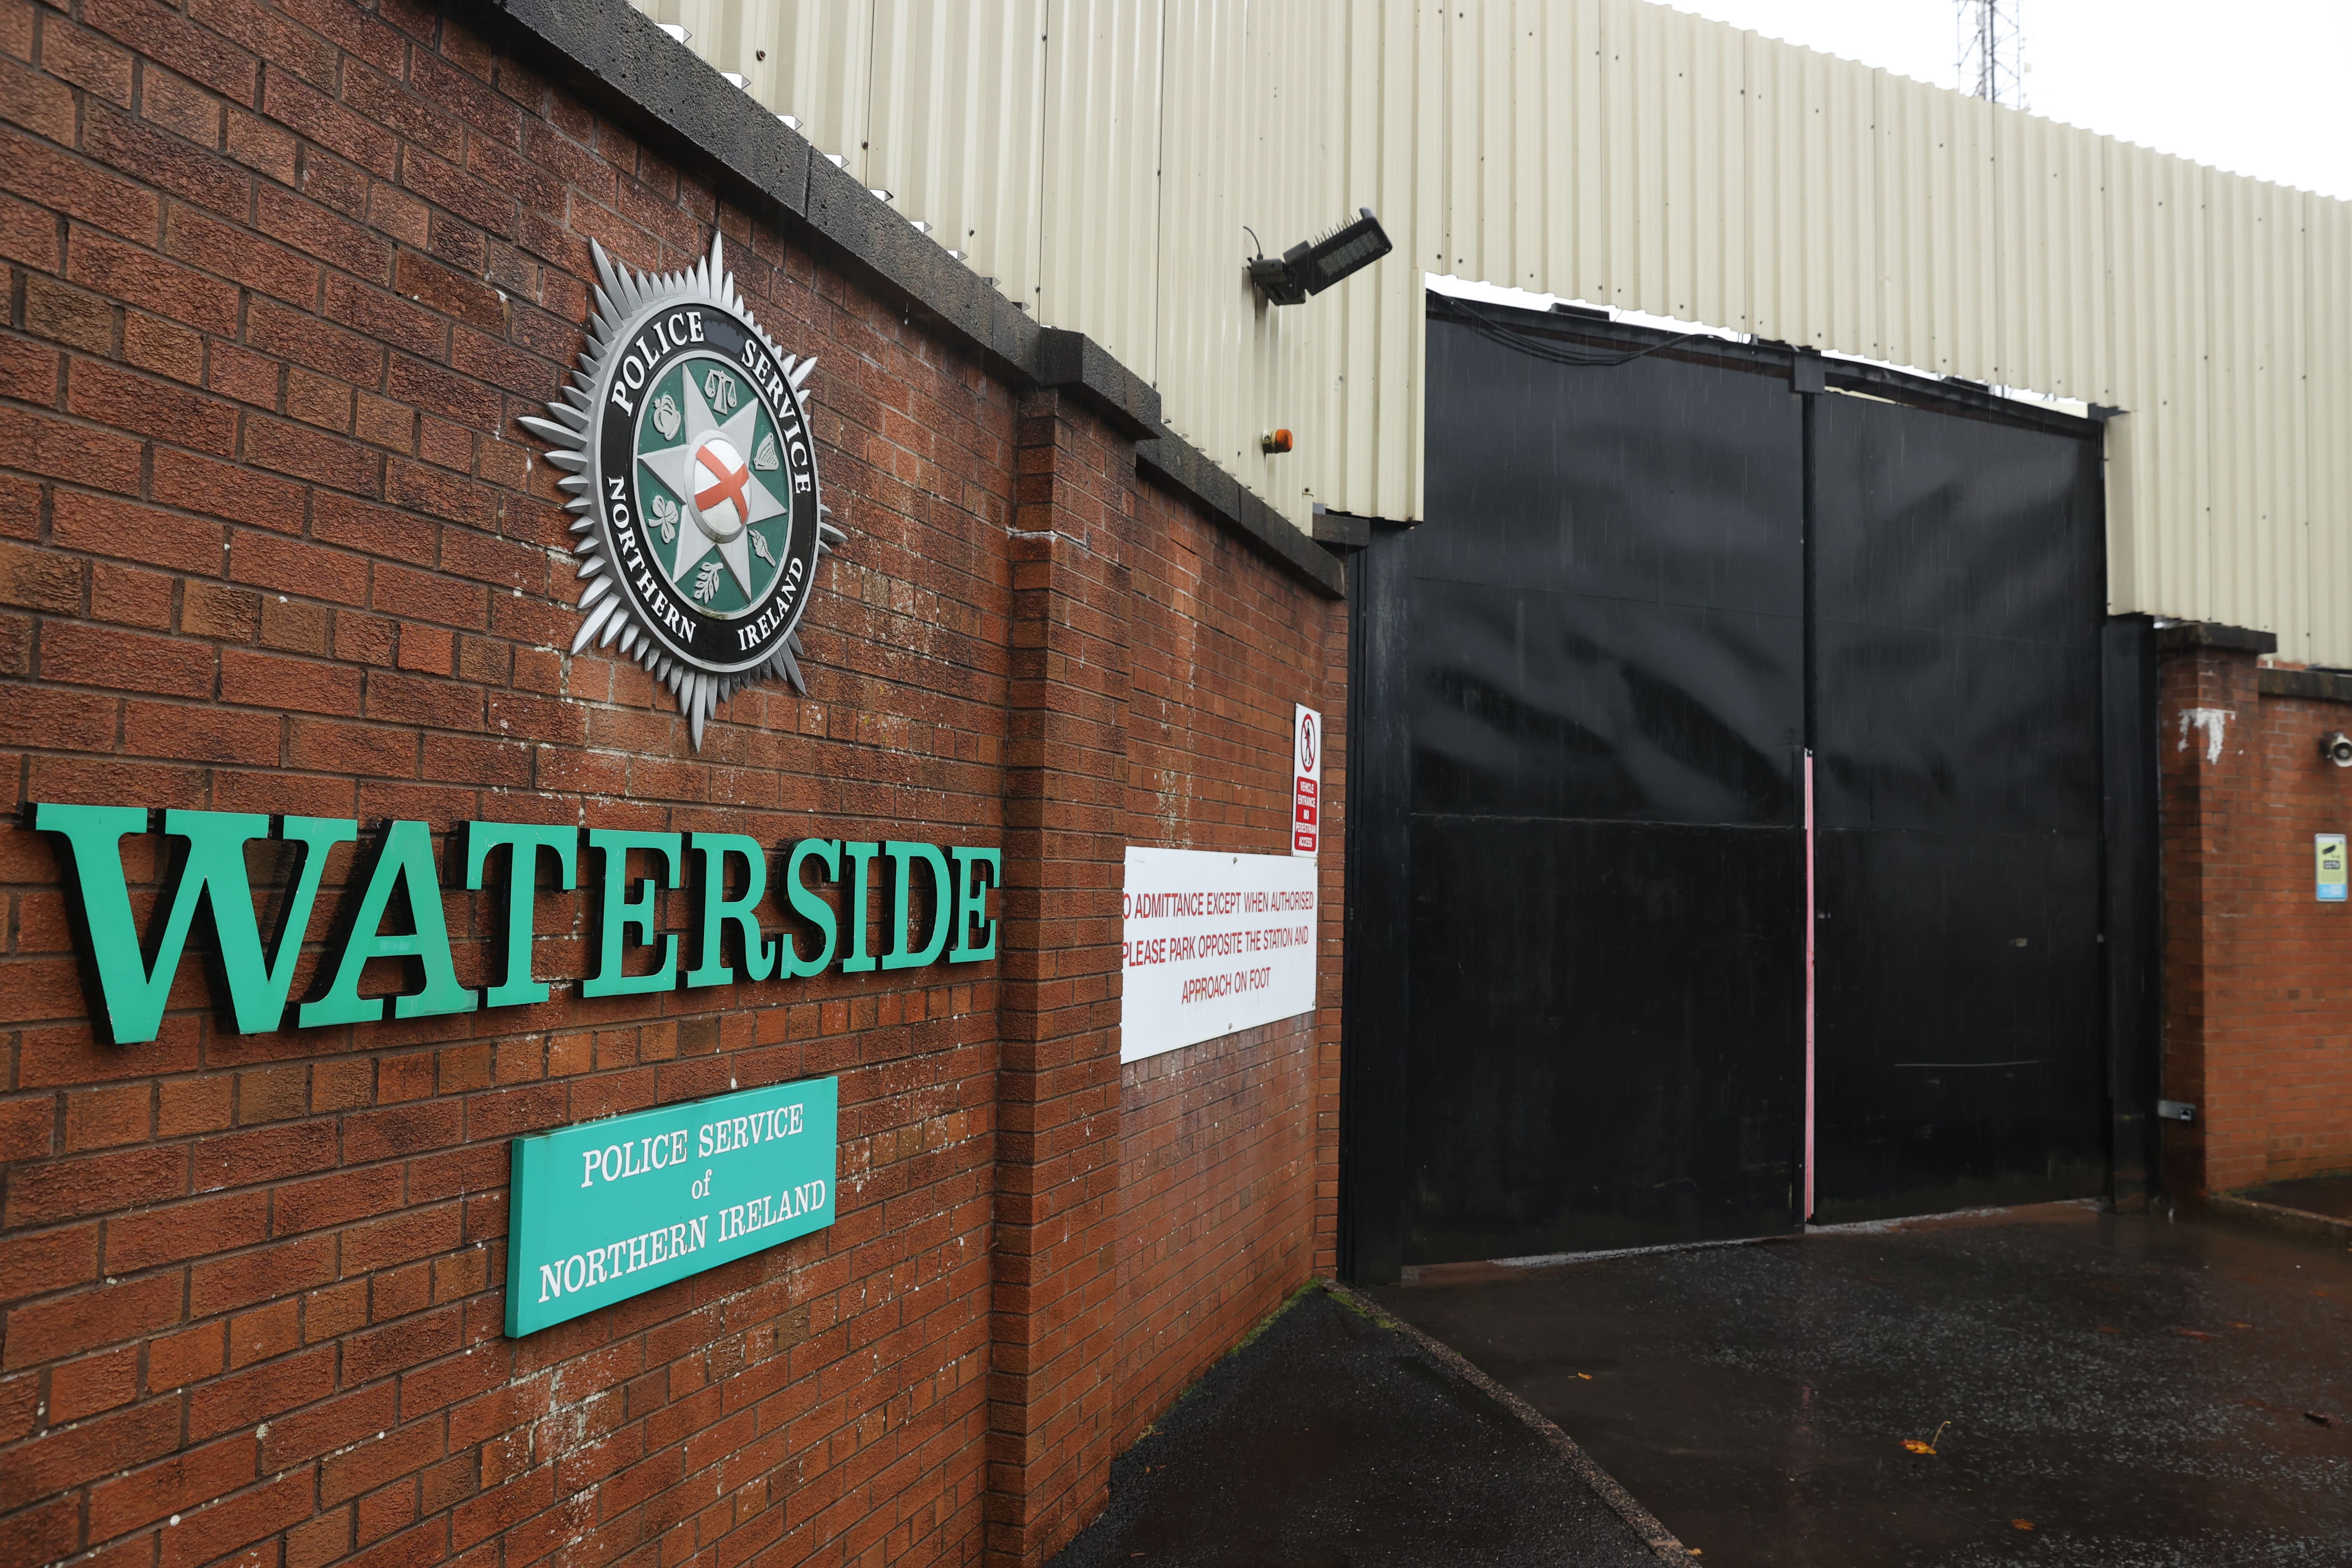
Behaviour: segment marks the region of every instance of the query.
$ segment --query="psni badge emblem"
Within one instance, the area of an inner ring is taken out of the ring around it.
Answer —
[[[676,692],[698,751],[707,718],[739,688],[771,673],[805,692],[796,634],[822,554],[843,536],[822,504],[803,390],[816,362],[782,353],[754,321],[725,268],[716,237],[709,256],[693,270],[659,276],[635,273],[593,245],[598,284],[587,352],[549,420],[524,418],[520,423],[546,442],[574,514],[583,617],[571,651],[616,643]]]

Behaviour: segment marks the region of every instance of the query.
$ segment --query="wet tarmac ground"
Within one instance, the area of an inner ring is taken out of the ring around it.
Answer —
[[[1833,1230],[1764,1244],[1635,1255],[1532,1270],[1461,1266],[1371,1293],[1382,1307],[1444,1341],[1554,1422],[1711,1568],[1858,1568],[2025,1563],[2198,1568],[2352,1564],[2352,1257],[2340,1246],[2218,1222],[2054,1206],[1886,1228]],[[1425,1561],[1478,1562],[1475,1550]]]
[[[1453,1563],[1585,1568],[1654,1568],[1661,1559],[1560,1447],[1398,1326],[1376,1320],[1370,1310],[1309,1288],[1252,1341],[1214,1366],[1113,1466],[1108,1509],[1055,1559],[1049,1568],[1417,1568]]]

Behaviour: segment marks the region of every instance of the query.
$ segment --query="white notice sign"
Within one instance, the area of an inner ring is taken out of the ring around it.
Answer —
[[[1316,862],[1307,858],[1128,847],[1125,864],[1121,1060],[1131,1061],[1310,1011],[1316,1006],[1318,898]]]

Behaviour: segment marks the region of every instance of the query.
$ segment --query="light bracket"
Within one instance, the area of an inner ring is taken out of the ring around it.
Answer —
[[[1248,275],[1273,306],[1299,304],[1390,253],[1393,246],[1370,208],[1363,207],[1357,217],[1340,225],[1318,238],[1293,246],[1277,259],[1259,255],[1248,263]]]

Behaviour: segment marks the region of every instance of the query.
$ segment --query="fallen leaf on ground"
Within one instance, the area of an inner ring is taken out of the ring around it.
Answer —
[[[2174,1332],[2180,1337],[2196,1341],[2209,1341],[2215,1337],[2210,1332],[2185,1328],[2175,1328]]]
[[[2032,1531],[2035,1527],[2032,1521],[2021,1518],[2011,1519],[2012,1527],[2021,1531]]]
[[[2251,1329],[2252,1325],[2249,1322],[2240,1321],[2232,1321],[2231,1326],[2238,1330]]]
[[[2324,1426],[2329,1426],[2335,1424],[2333,1418],[2326,1414],[2307,1411],[2304,1414],[2305,1419]]]
[[[1952,1424],[1948,1421],[1940,1424],[1929,1439],[1906,1438],[1902,1440],[1906,1449],[1913,1453],[1933,1456],[1938,1453],[1935,1444],[1939,1441],[1944,1431]]]
[[[1578,1375],[1580,1380],[1589,1381],[1593,1381],[1592,1374],[1588,1373],[1579,1373]]]

